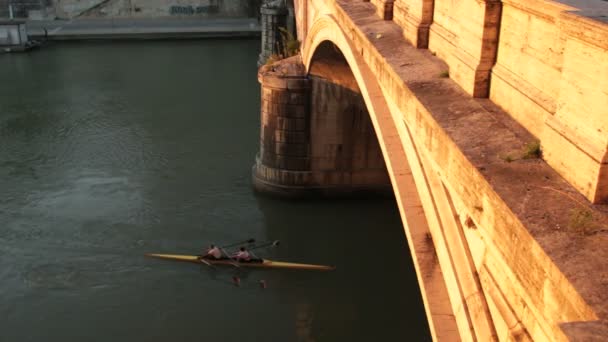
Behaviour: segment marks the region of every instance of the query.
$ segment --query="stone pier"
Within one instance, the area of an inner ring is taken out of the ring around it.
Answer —
[[[608,341],[608,149],[608,126],[606,80],[608,65],[608,2],[601,0],[359,0],[294,0],[302,57],[310,82],[309,181],[317,187],[379,185],[371,145],[362,142],[369,137],[365,122],[359,121],[357,93],[362,94],[389,175],[416,271],[433,341]],[[350,171],[350,181],[335,176]]]
[[[285,197],[332,196],[345,196],[379,194],[392,194],[390,182],[374,130],[363,100],[355,81],[347,65],[324,64],[322,58],[307,76],[299,57],[293,57],[274,64],[262,67],[258,75],[262,88],[260,149],[253,171],[253,182],[255,190]]]

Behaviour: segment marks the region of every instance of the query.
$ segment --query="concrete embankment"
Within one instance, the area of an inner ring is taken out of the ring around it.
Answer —
[[[0,0],[0,17],[8,18],[12,14],[15,18],[41,20],[50,20],[57,19],[68,20],[78,18],[136,18],[140,19],[147,18],[181,18],[190,19],[213,18],[231,18],[258,17],[261,0],[131,0],[127,1],[119,0]]]
[[[27,30],[29,37],[33,39],[66,40],[117,39],[170,39],[203,38],[248,38],[260,36],[260,26],[257,20],[252,18],[232,19],[210,19],[188,20],[162,19],[86,19],[70,20],[28,21]]]

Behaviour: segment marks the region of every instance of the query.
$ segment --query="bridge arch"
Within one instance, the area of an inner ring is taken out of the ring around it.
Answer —
[[[458,329],[443,276],[439,266],[421,196],[421,191],[428,193],[429,189],[424,175],[423,162],[417,152],[411,135],[402,120],[397,120],[399,111],[388,102],[380,85],[375,76],[361,57],[355,50],[351,41],[332,16],[328,14],[317,17],[306,33],[302,51],[302,60],[308,73],[314,65],[317,54],[331,44],[340,51],[349,67],[365,103],[379,143],[401,216],[408,244],[413,258],[429,324],[434,340],[450,340]],[[464,323],[472,331],[471,321]]]
[[[495,95],[490,101],[478,98],[477,86],[490,86],[483,74],[493,61],[485,47],[502,43],[491,40],[497,27],[500,4],[484,4],[467,0],[462,8],[486,11],[485,19],[475,22],[446,21],[446,7],[432,9],[432,1],[388,4],[382,1],[294,0],[298,38],[303,41],[301,57],[306,70],[312,77],[301,79],[315,81],[315,55],[322,45],[332,43],[344,56],[361,95],[373,126],[397,202],[416,269],[432,336],[437,340],[563,340],[591,333],[604,337],[607,333],[605,297],[605,285],[598,280],[578,277],[582,268],[605,269],[602,261],[583,257],[603,251],[598,243],[564,255],[580,237],[575,232],[555,231],[566,224],[573,200],[595,214],[600,211],[569,195],[581,190],[566,184],[560,177],[567,168],[584,160],[559,153],[552,158],[550,149],[561,152],[577,143],[564,136],[550,135],[542,137],[544,161],[513,164],[501,157],[530,142],[531,136],[525,127],[552,132],[568,127],[579,114],[572,110],[580,97],[569,98],[569,91],[554,95],[555,102],[563,100],[574,105],[542,124],[524,122],[521,128],[519,102],[505,111],[494,100],[510,103],[512,95],[529,98],[545,110],[544,105],[531,98],[527,87],[519,88],[509,76],[496,83],[509,69],[511,53],[499,55],[491,73]],[[576,31],[556,30],[578,41],[582,21],[576,20]],[[420,37],[426,33],[429,49],[420,49]],[[581,172],[581,179],[596,171],[598,164]],[[516,76],[525,82],[537,79],[530,73]],[[428,15],[425,22],[417,22],[419,10]],[[562,70],[559,80],[570,82],[570,76]],[[505,18],[512,18],[517,9],[511,8]],[[468,35],[473,27],[484,35]],[[331,112],[339,113],[347,107],[340,105]],[[318,117],[326,112],[321,109],[309,117]],[[573,256],[578,256],[580,263],[572,263]],[[391,20],[393,5],[395,10],[395,21]],[[593,221],[605,225],[605,218]],[[503,46],[513,41],[502,39]],[[522,35],[531,27],[522,27]],[[587,93],[595,100],[598,94]],[[589,55],[600,55],[599,49]],[[578,43],[571,50],[581,49]]]

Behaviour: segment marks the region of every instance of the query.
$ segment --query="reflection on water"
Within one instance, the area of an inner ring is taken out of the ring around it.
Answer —
[[[255,70],[259,41],[200,41],[52,45],[28,55],[0,55],[0,79],[11,81],[0,84],[0,296],[0,341],[243,341],[342,341],[429,340],[425,317],[400,220],[393,200],[311,201],[288,202],[257,196],[251,192],[250,171],[257,148],[259,129],[259,90]],[[209,243],[229,243],[251,237],[259,241],[280,239],[281,246],[257,253],[277,260],[336,265],[338,270],[328,273],[214,268],[143,258],[145,252],[197,254]],[[230,280],[237,273],[242,279],[240,288]]]

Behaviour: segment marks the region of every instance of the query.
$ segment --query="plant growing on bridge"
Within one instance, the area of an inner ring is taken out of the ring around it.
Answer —
[[[265,65],[271,65],[278,61],[282,59],[279,55],[275,54],[271,54],[266,61]]]
[[[295,38],[293,34],[283,27],[280,27],[279,29],[281,37],[282,49],[281,53],[284,59],[285,58],[293,56],[299,53],[300,49],[301,42]]]
[[[595,232],[597,228],[593,221],[593,212],[585,208],[575,208],[570,211],[570,216],[568,226],[571,230],[583,235],[589,235]]]
[[[503,160],[509,163],[515,160],[515,159],[511,154],[508,154],[504,155],[500,155],[499,157]]]
[[[532,159],[539,158],[542,156],[542,152],[540,144],[541,143],[537,141],[526,143],[522,157],[524,159]]]
[[[295,38],[293,34],[283,27],[279,27],[279,31],[281,38],[277,43],[277,53],[270,55],[266,62],[266,65],[272,64],[280,60],[297,55],[300,51],[301,42]]]
[[[534,141],[526,144],[523,149],[519,157],[513,156],[512,154],[500,155],[499,156],[501,159],[509,163],[516,160],[523,159],[536,159],[542,157],[542,152],[540,142]]]

